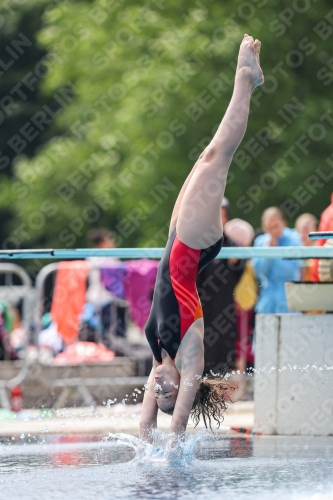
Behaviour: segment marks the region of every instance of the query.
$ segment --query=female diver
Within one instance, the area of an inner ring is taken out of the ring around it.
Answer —
[[[204,327],[203,316],[196,286],[197,275],[221,250],[223,232],[220,213],[221,202],[224,193],[228,171],[232,158],[246,131],[251,94],[254,88],[262,84],[264,79],[259,63],[260,41],[246,34],[240,46],[233,93],[230,103],[223,119],[210,143],[200,156],[186,180],[177,198],[171,218],[169,238],[158,269],[151,311],[145,328],[146,336],[153,353],[153,366],[145,391],[140,422],[140,438],[152,441],[152,430],[156,428],[158,408],[172,415],[171,426],[172,436],[170,450],[176,445],[178,438],[184,439],[189,416],[197,423],[202,415],[206,428],[212,417],[218,422],[226,407],[225,400],[227,387],[222,378],[202,379],[204,363]]]

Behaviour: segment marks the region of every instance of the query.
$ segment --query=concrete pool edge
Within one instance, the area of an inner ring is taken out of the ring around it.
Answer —
[[[46,409],[44,419],[40,410],[27,410],[13,420],[0,420],[0,437],[9,437],[23,433],[35,435],[56,434],[66,435],[73,434],[101,434],[111,432],[124,432],[138,436],[139,429],[140,405],[119,405],[108,407],[100,406],[93,408],[67,408],[50,414]],[[221,428],[225,430],[229,427],[237,427],[252,429],[254,417],[254,401],[240,401],[230,404]],[[158,428],[164,432],[170,429],[171,416],[159,412],[158,419]],[[188,432],[204,429],[204,424],[199,424],[195,430],[191,421],[188,427]]]

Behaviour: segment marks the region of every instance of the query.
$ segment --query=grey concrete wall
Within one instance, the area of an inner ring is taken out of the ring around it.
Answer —
[[[255,417],[254,430],[267,434],[290,435],[333,435],[333,315],[286,314],[276,315],[257,315],[256,322],[256,371],[254,384]]]

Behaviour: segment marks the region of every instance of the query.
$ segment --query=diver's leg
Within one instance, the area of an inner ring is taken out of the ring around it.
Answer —
[[[223,119],[216,133],[211,142],[200,156],[195,168],[187,185],[180,204],[177,222],[177,235],[182,242],[193,248],[199,249],[208,247],[216,242],[222,235],[222,228],[220,207],[225,188],[228,171],[233,156],[245,133],[248,119],[251,94],[254,87],[263,83],[263,75],[256,56],[260,49],[260,42],[247,35],[245,35],[240,47],[233,94],[230,103]]]
[[[169,231],[169,236],[172,231],[176,225],[178,217],[180,207],[184,194],[191,179],[196,169],[199,159],[194,166],[185,180],[183,185],[179,193],[174,206],[170,222]]]

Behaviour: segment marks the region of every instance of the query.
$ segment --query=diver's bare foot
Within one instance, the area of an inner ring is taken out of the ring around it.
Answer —
[[[252,86],[252,90],[259,85],[263,84],[264,80],[264,76],[259,62],[259,58],[261,43],[258,39],[254,40],[252,36],[245,34],[239,50],[238,61],[237,67],[236,74],[242,74],[247,76],[251,78]]]

